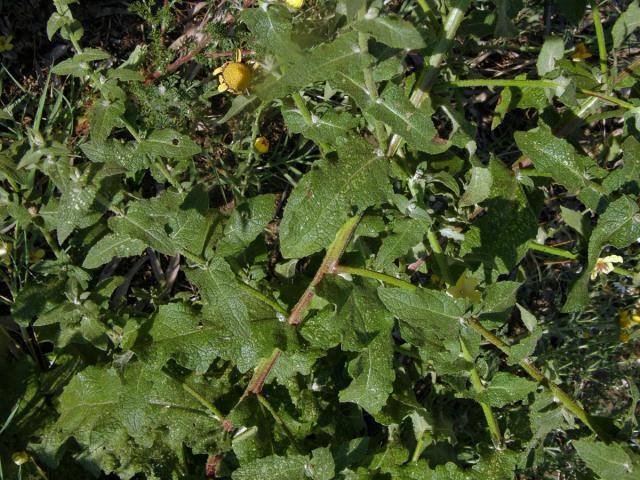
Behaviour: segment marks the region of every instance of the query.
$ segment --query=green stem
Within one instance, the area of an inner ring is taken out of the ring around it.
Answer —
[[[358,215],[351,218],[341,227],[332,243],[329,247],[321,264],[315,275],[310,283],[291,312],[288,321],[289,325],[299,325],[309,305],[315,294],[314,289],[320,282],[326,274],[334,274],[338,266],[340,258],[347,245],[351,239],[356,228],[362,216]]]
[[[427,0],[417,0],[417,2],[423,10],[426,13],[430,11],[430,9],[426,1]]]
[[[569,259],[574,260],[578,259],[578,255],[573,253],[566,250],[561,249],[537,243],[533,241],[528,241],[528,247],[529,249]]]
[[[417,443],[411,458],[411,462],[414,463],[418,461],[423,451],[425,446],[424,443],[424,432],[417,441]]]
[[[506,87],[529,88],[557,88],[561,85],[553,81],[545,80],[537,80],[479,79],[471,79],[467,80],[454,80],[447,83],[456,87]],[[586,89],[578,89],[579,92],[590,97],[594,97],[622,107],[626,109],[635,109],[636,105],[613,96]]]
[[[276,363],[282,354],[282,350],[275,348],[269,358],[263,359],[256,369],[243,395],[243,398],[250,394],[258,395],[262,392],[265,382]]]
[[[356,267],[352,267],[340,265],[335,269],[335,273],[340,273],[351,274],[367,278],[375,279],[388,284],[403,288],[406,288],[407,282],[404,281],[390,275]],[[407,284],[416,289],[417,287],[411,284]]]
[[[560,86],[558,83],[548,80],[518,80],[514,79],[510,80],[506,79],[469,79],[467,80],[455,80],[448,82],[451,85],[458,87],[507,87],[530,88],[556,88]]]
[[[591,418],[581,406],[569,395],[549,379],[539,370],[533,365],[529,359],[525,358],[517,363],[534,379],[550,390],[558,401],[564,405],[564,407],[572,413],[597,435],[603,439],[607,439],[608,435],[605,433],[593,423]],[[500,350],[506,354],[510,354],[510,346],[484,327],[476,319],[465,319],[467,325]]]
[[[633,109],[637,106],[633,104],[620,99],[616,97],[585,89],[579,89],[580,92],[591,97],[599,98],[600,99],[619,106],[626,109]]]
[[[362,68],[364,76],[365,84],[373,102],[377,101],[379,97],[378,88],[373,77],[373,74],[370,67],[366,66]],[[386,150],[386,131],[383,123],[377,119],[374,119],[374,125],[375,133],[379,146],[383,151]],[[368,56],[368,47],[369,35],[359,31],[358,36],[360,55],[364,57]],[[361,20],[365,17],[367,7],[365,2],[358,13],[358,19]]]
[[[46,228],[38,226],[40,232],[48,245],[53,252],[55,257],[58,259],[61,257],[61,251],[56,242],[53,238],[50,233]]]
[[[123,124],[125,127],[138,143],[142,142],[142,137],[138,131],[136,129],[126,118],[123,117],[119,119]]]
[[[294,103],[300,112],[305,122],[308,126],[313,128],[315,126],[312,115],[306,105],[303,98],[299,92],[295,92],[291,94]],[[319,145],[324,152],[331,150],[330,146],[323,142],[319,144]]]
[[[431,228],[430,228],[427,234],[428,240],[439,267],[441,275],[444,279],[446,284],[452,285],[452,281],[447,260],[444,254],[437,237]]]
[[[158,159],[155,163],[158,169],[169,183],[180,192],[184,191],[176,180],[171,174],[162,160]]]
[[[482,408],[490,433],[491,438],[493,443],[496,448],[501,448],[503,443],[502,437],[499,425],[495,416],[490,406],[483,402],[478,402]],[[460,343],[464,359],[473,365],[470,371],[470,378],[472,385],[477,393],[482,393],[485,389],[475,365],[474,360],[465,343],[461,337]]]
[[[299,453],[301,451],[293,434],[289,428],[284,421],[266,398],[262,394],[257,394],[258,401],[271,415],[277,424],[282,428],[290,442]]]
[[[189,386],[185,383],[181,382],[182,388],[202,405],[210,411],[217,421],[223,424],[224,420],[224,415],[210,402],[196,391]]]
[[[603,79],[602,83],[607,84],[608,82],[608,57],[603,27],[598,5],[596,0],[590,0],[594,25],[596,33],[598,48],[600,67]]]
[[[519,364],[530,376],[550,390],[558,401],[562,403],[566,408],[582,421],[595,433],[603,439],[607,439],[609,436],[596,426],[592,422],[590,417],[575,401],[572,397],[565,393],[562,389],[552,382],[541,372],[533,365],[529,359],[522,359]],[[465,323],[488,341],[505,353],[510,354],[510,346],[504,342],[474,319],[465,319]],[[416,290],[415,286],[407,282],[398,281],[394,285],[402,288]]]
[[[433,55],[430,56],[427,68],[423,71],[420,78],[417,83],[417,87],[412,94],[410,100],[413,105],[419,108],[424,100],[428,95],[433,83],[438,75],[441,66],[451,46],[464,17],[465,12],[471,0],[456,0],[447,17],[440,37],[433,51]],[[401,138],[398,134],[394,134],[390,142],[387,152],[388,157],[394,156],[398,150],[402,142]]]

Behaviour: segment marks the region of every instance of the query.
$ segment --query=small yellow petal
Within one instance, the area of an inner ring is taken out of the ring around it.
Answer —
[[[222,73],[223,69],[223,67],[222,66],[217,68],[213,71],[213,75],[218,75]]]
[[[592,55],[587,49],[586,45],[582,42],[580,42],[576,44],[574,52],[572,55],[572,59],[575,61],[580,61],[584,59],[590,58]]]
[[[217,89],[219,93],[220,92],[226,92],[228,90],[228,86],[226,84],[222,83],[220,83]]]

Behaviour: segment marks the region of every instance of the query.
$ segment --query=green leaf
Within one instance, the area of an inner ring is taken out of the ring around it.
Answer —
[[[623,156],[623,167],[615,170],[606,177],[603,182],[603,187],[607,193],[611,193],[619,189],[624,188],[633,187],[637,190],[640,186],[640,143],[637,139],[630,135],[622,144]]]
[[[488,198],[491,191],[492,183],[493,180],[490,169],[482,167],[472,167],[471,172],[471,178],[460,201],[460,207],[470,206],[481,203]]]
[[[181,451],[183,443],[193,448],[195,452],[206,453],[206,444],[213,445],[222,438],[222,427],[201,404],[185,391],[179,382],[158,371],[137,363],[129,363],[121,377],[113,368],[91,366],[75,375],[59,397],[59,410],[60,416],[44,437],[42,443],[33,447],[50,463],[66,441],[72,437],[82,449],[77,458],[90,471],[97,476],[102,468],[107,474],[114,473],[124,478],[130,478],[140,471],[148,476],[166,478],[172,464],[181,464]],[[207,395],[213,394],[214,390],[204,384],[193,387]]]
[[[260,234],[264,232],[266,226],[272,221],[275,214],[276,206],[276,196],[272,194],[267,194],[251,198],[236,207],[226,225],[224,231],[224,236],[218,243],[216,247],[216,254],[225,257],[239,254],[251,244]]]
[[[537,129],[526,132],[515,132],[515,138],[516,142],[523,153],[529,157],[540,172],[550,174],[554,180],[564,186],[571,192],[575,194],[580,194],[580,198],[591,210],[597,210],[601,196],[600,190],[591,180],[593,171],[596,167],[595,162],[587,157],[578,154],[568,142],[553,135],[551,131],[545,124]]]
[[[257,44],[266,49],[275,55],[281,63],[289,64],[295,62],[302,56],[302,52],[297,43],[292,37],[292,15],[284,5],[272,4],[261,8],[244,9],[241,14],[241,19],[247,26],[252,33],[256,36]]]
[[[69,26],[73,22],[73,18],[69,15],[62,15],[56,12],[54,12],[49,19],[47,23],[47,36],[50,41],[59,29],[60,30],[64,26]]]
[[[522,0],[495,0],[496,5],[497,19],[495,29],[495,36],[510,38],[516,36],[519,32],[519,31],[514,24],[513,20],[518,14],[523,7],[523,3]]]
[[[540,77],[542,77],[556,69],[557,62],[564,57],[564,39],[561,37],[548,37],[544,42],[537,60],[537,70]]]
[[[111,101],[103,97],[96,101],[91,111],[91,127],[90,131],[91,139],[100,142],[104,142],[111,133],[112,129],[117,126],[121,125],[121,118],[125,111],[124,101]]]
[[[190,306],[180,303],[171,303],[160,307],[158,313],[154,316],[150,327],[145,330],[144,336],[139,336],[134,346],[133,350],[153,366],[161,367],[171,358],[181,365],[198,373],[205,373],[213,361],[218,357],[227,356],[225,342],[221,334],[222,330],[217,318],[210,319],[199,314]]]
[[[219,346],[224,349],[224,358],[234,361],[240,371],[245,372],[259,364],[261,359],[269,357],[276,345],[273,335],[273,330],[279,323],[273,310],[241,289],[228,263],[219,257],[213,257],[206,269],[196,269],[188,272],[187,276],[198,288],[203,306],[203,312],[206,317],[215,321],[219,328],[218,337],[222,339]]]
[[[439,137],[431,118],[433,111],[424,106],[420,109],[416,108],[406,96],[401,88],[394,84],[389,84],[385,89],[378,100],[374,101],[365,86],[363,75],[361,71],[354,69],[337,73],[336,79],[337,85],[354,99],[363,112],[390,126],[393,132],[400,136],[411,146],[421,151],[433,154],[441,153],[447,150],[450,146],[449,142]]]
[[[316,143],[325,143],[333,145],[345,138],[349,136],[349,132],[357,126],[359,122],[357,118],[346,112],[337,113],[333,111],[329,111],[321,117],[314,115],[312,117],[311,126],[306,122],[303,116],[297,108],[293,106],[283,106],[281,110],[284,119],[290,131],[294,133],[300,133]]]
[[[96,268],[111,261],[115,257],[127,257],[140,255],[146,246],[141,240],[132,238],[126,235],[118,234],[108,234],[92,246],[87,254],[83,263],[83,267],[91,269]]]
[[[110,165],[116,165],[123,168],[132,173],[134,173],[149,167],[150,165],[149,159],[143,155],[139,155],[137,151],[137,144],[134,142],[122,143],[121,141],[113,139],[109,139],[103,142],[90,141],[79,146],[83,152],[92,162],[103,163]]]
[[[516,304],[516,295],[518,290],[523,284],[519,282],[507,281],[502,281],[488,285],[484,292],[482,305],[481,308],[482,313],[501,313],[510,311]]]
[[[494,376],[488,386],[481,392],[473,394],[474,398],[493,407],[501,408],[508,404],[524,400],[533,392],[537,389],[539,383],[505,372],[497,372]]]
[[[165,230],[165,226],[171,219],[169,209],[158,199],[133,201],[129,207],[125,216],[111,218],[109,222],[111,228],[113,232],[121,236],[138,239],[148,246],[162,253],[169,255],[175,255],[177,253],[177,248]]]
[[[181,193],[171,192],[165,192],[162,196],[151,199],[138,200],[131,203],[125,215],[111,218],[109,224],[114,233],[140,240],[157,251],[169,255],[174,255],[181,252],[196,255],[201,255],[209,232],[211,221],[208,211],[208,197],[206,191],[202,188],[195,188],[185,197]]]
[[[345,331],[342,345],[342,349],[359,352],[358,356],[348,364],[348,371],[353,380],[349,386],[339,393],[340,402],[355,402],[371,414],[376,414],[383,408],[393,388],[395,373],[392,365],[394,345],[392,337],[393,320],[378,298],[375,291],[364,287],[355,287],[335,318],[344,326]]]
[[[580,212],[561,206],[561,216],[564,223],[570,227],[578,233],[583,236],[588,236],[590,232],[590,225],[589,218],[584,214]]]
[[[413,247],[422,242],[429,226],[428,222],[416,222],[410,219],[401,219],[393,223],[393,232],[383,239],[381,246],[372,265],[373,270],[381,270],[390,266],[396,259],[405,255]]]
[[[188,158],[201,152],[201,148],[187,136],[170,129],[163,129],[161,130],[155,130],[145,139],[140,143],[137,154],[145,154],[153,157],[174,158]]]
[[[593,472],[597,474],[599,478],[606,479],[611,479],[630,480],[637,477],[639,467],[633,463],[630,457],[624,449],[619,444],[606,444],[602,442],[587,440],[573,440],[572,444],[580,457]]]
[[[263,101],[267,101],[283,97],[296,90],[318,81],[325,81],[334,77],[338,72],[349,71],[369,60],[359,50],[357,32],[350,32],[340,35],[331,42],[320,45],[306,54],[297,62],[289,66],[284,74],[279,79],[269,79],[256,87],[256,93]]]
[[[83,77],[89,74],[91,70],[89,62],[103,60],[110,58],[110,54],[98,49],[86,49],[81,53],[77,54],[70,59],[65,60],[59,63],[52,68],[52,73],[59,75],[71,75],[79,77]]]
[[[607,245],[611,245],[619,249],[624,249],[640,237],[640,209],[633,198],[624,196],[608,205],[601,215],[595,228],[589,240],[587,263],[581,276],[571,288],[563,310],[568,312],[582,310],[586,305],[588,297],[588,286],[591,273],[603,248]]]
[[[307,465],[312,474],[312,478],[315,480],[331,480],[335,478],[335,464],[331,452],[329,448],[323,447],[325,448],[318,448],[312,451],[312,456],[311,460]]]
[[[382,288],[378,288],[378,294],[388,310],[401,320],[419,328],[425,329],[437,337],[442,338],[454,338],[458,335],[461,319],[465,312],[465,304],[461,300],[451,297],[442,291],[424,289],[412,290],[393,288]]]
[[[369,19],[365,18],[354,23],[353,26],[357,31],[369,34],[378,41],[395,48],[408,49],[419,49],[424,48],[426,44],[420,33],[412,23],[398,18],[384,15]]]
[[[253,480],[261,478],[265,479],[282,480],[304,480],[307,478],[305,474],[306,465],[309,461],[307,457],[300,455],[290,455],[285,457],[274,455],[267,457],[261,458],[242,466],[234,472],[232,476],[233,480]]]
[[[613,48],[620,48],[627,37],[640,26],[640,5],[637,1],[633,1],[629,5],[626,11],[622,13],[615,23],[611,31],[611,35],[613,40]]]
[[[329,245],[354,208],[361,211],[370,206],[384,202],[392,194],[388,174],[388,164],[384,157],[374,155],[368,145],[360,139],[351,139],[348,143],[338,148],[338,160],[320,160],[303,178],[294,189],[287,203],[280,228],[281,251],[285,258],[300,258],[318,252]]]
[[[498,274],[507,272],[517,265],[528,251],[528,241],[536,237],[537,229],[537,218],[529,205],[520,185],[512,171],[498,160],[494,158],[490,161],[489,168],[492,180],[489,199],[482,203],[487,212],[477,219],[466,233],[460,252],[461,257],[469,255],[468,260],[473,262],[478,261],[482,263],[484,268],[485,278],[492,282],[496,280]]]
[[[86,226],[87,215],[91,209],[97,193],[97,189],[92,185],[86,185],[87,177],[83,176],[81,179],[73,183],[63,192],[58,209],[57,237],[60,244],[64,242],[76,227],[81,225]],[[99,219],[96,218],[90,223],[93,223]]]

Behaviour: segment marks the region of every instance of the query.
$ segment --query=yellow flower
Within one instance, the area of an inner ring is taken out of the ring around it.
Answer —
[[[451,287],[446,291],[455,298],[466,298],[475,303],[479,302],[481,299],[481,294],[476,289],[479,283],[477,279],[466,277],[466,274],[462,274],[459,278],[454,286]]]
[[[628,342],[630,338],[630,334],[626,331],[622,331],[619,335],[619,341],[623,343],[628,343]]]
[[[11,51],[14,47],[12,43],[13,36],[0,36],[0,52],[6,52]]]
[[[297,9],[301,8],[304,4],[304,0],[285,0],[285,2],[289,7]]]
[[[608,274],[614,270],[614,263],[622,263],[623,261],[622,257],[615,255],[611,255],[606,257],[597,259],[596,264],[591,273],[591,280],[595,280],[599,273]]]
[[[257,152],[261,154],[266,154],[269,150],[270,145],[269,140],[265,137],[262,136],[257,138],[256,139],[254,143],[254,147]]]
[[[223,92],[228,91],[235,94],[240,94],[248,90],[253,76],[253,72],[254,68],[250,67],[247,63],[242,63],[242,53],[237,49],[235,61],[231,61],[214,70],[213,74],[218,76],[219,82],[218,91]]]
[[[579,61],[592,57],[592,54],[588,51],[586,45],[582,42],[580,42],[576,44],[574,52],[572,55],[572,59],[575,61]]]
[[[619,324],[622,329],[627,329],[631,327],[632,323],[629,310],[624,310],[619,313]]]

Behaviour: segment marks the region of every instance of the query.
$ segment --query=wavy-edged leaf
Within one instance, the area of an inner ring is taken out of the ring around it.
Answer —
[[[236,255],[248,247],[264,230],[267,224],[271,222],[275,214],[276,206],[276,195],[272,194],[266,194],[251,198],[237,206],[233,212],[226,225],[224,231],[224,236],[218,243],[216,247],[216,254],[223,256]]]
[[[300,258],[318,252],[329,245],[354,208],[361,211],[370,206],[384,202],[392,193],[388,175],[388,164],[385,158],[374,154],[369,146],[361,139],[354,138],[338,148],[338,160],[334,161],[327,159],[316,162],[311,171],[306,174],[294,189],[288,201],[280,228],[280,236],[282,255],[287,258]]]
[[[141,142],[138,148],[138,154],[144,154],[157,157],[172,158],[187,158],[200,153],[201,149],[193,140],[187,136],[170,129],[153,130],[150,135]]]
[[[634,463],[628,453],[618,444],[606,444],[602,442],[591,440],[573,440],[572,444],[579,456],[593,472],[603,479],[609,479],[630,480],[638,477],[638,473],[640,470],[640,458],[636,458]]]
[[[413,247],[422,241],[430,224],[427,221],[419,222],[409,219],[401,219],[394,222],[393,231],[382,240],[381,246],[372,265],[373,269],[378,270],[387,268],[398,258],[404,256]]]
[[[369,34],[378,41],[395,48],[408,49],[420,49],[425,47],[426,43],[417,29],[413,24],[405,20],[399,18],[388,16],[378,16],[374,18],[365,18],[354,23],[353,26],[357,31]]]
[[[363,55],[360,50],[356,32],[350,32],[338,36],[335,40],[318,46],[306,54],[297,62],[289,66],[284,74],[279,79],[268,79],[256,87],[256,93],[263,101],[267,101],[283,97],[298,89],[318,81],[325,81],[335,76],[338,72],[349,71],[362,65],[370,60],[368,56]]]
[[[87,254],[83,263],[83,268],[93,269],[109,262],[115,257],[127,257],[140,255],[146,246],[145,243],[138,239],[132,238],[127,235],[117,234],[108,234],[93,245]]]

